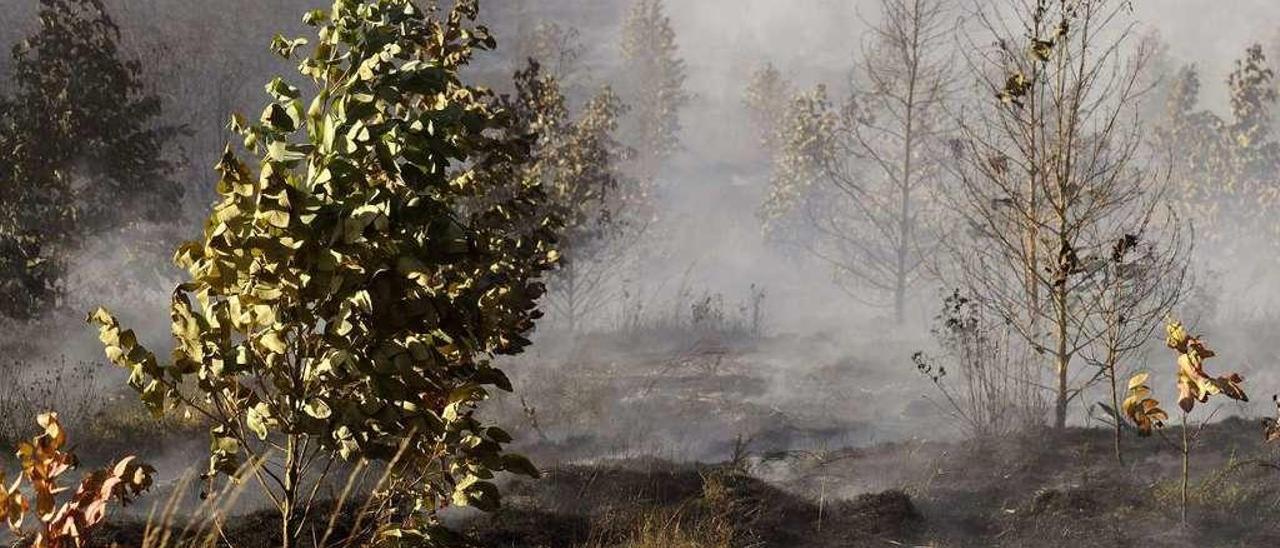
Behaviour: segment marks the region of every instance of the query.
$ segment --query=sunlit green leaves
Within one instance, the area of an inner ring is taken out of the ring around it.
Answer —
[[[287,39],[280,35],[276,35],[271,44],[271,50],[284,59],[290,59],[298,48],[305,46],[308,42],[305,38]]]
[[[473,415],[488,386],[511,390],[510,379],[489,364],[493,355],[516,353],[528,345],[543,273],[555,265],[557,222],[543,205],[548,198],[541,184],[509,184],[527,161],[529,135],[514,126],[491,92],[464,85],[457,75],[475,50],[491,40],[465,16],[475,5],[465,0],[444,20],[420,11],[407,0],[338,3],[331,12],[311,12],[304,19],[318,31],[314,54],[299,63],[312,85],[299,88],[278,77],[264,87],[270,99],[256,124],[235,116],[229,127],[243,137],[254,162],[243,162],[230,146],[218,164],[220,201],[213,207],[199,240],[180,246],[173,258],[191,277],[176,290],[172,306],[173,363],[162,366],[105,310],[92,315],[111,360],[135,372],[130,381],[155,410],[174,399],[219,418],[211,428],[210,473],[231,474],[241,464],[302,436],[333,458],[388,460],[403,448],[400,473],[426,478],[411,498],[425,511],[450,498],[483,509],[495,509],[501,497],[488,479],[503,470],[534,476],[538,471],[527,459],[502,452],[511,435],[480,423]],[[284,56],[297,55],[305,41],[277,39],[272,48]]]

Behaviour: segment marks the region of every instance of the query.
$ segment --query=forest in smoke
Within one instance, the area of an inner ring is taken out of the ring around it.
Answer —
[[[1274,327],[1280,318],[1280,5],[1262,0],[908,0],[203,0],[0,0],[0,205],[0,546],[198,547],[482,546],[505,547],[1110,546],[1262,546],[1280,543],[1280,348]]]

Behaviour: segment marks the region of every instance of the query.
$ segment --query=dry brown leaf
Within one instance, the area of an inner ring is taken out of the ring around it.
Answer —
[[[1148,436],[1156,429],[1163,428],[1164,421],[1168,419],[1168,414],[1161,408],[1158,401],[1150,397],[1151,391],[1145,384],[1148,377],[1148,373],[1141,373],[1131,378],[1128,384],[1128,394],[1122,405],[1122,412],[1136,427],[1140,436]]]

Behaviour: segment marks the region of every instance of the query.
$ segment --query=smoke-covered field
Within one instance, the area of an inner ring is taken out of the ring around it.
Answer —
[[[280,0],[1,0],[0,164],[0,545],[47,547],[468,546],[525,547],[1089,546],[1270,546],[1280,541],[1279,391],[1280,261],[1280,4],[1256,0],[848,0]]]

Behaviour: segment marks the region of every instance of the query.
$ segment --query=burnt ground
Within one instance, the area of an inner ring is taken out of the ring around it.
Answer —
[[[990,440],[947,443],[909,442],[808,454],[745,456],[736,463],[696,464],[644,458],[555,466],[540,480],[516,481],[505,485],[505,508],[494,515],[452,516],[451,526],[466,533],[473,545],[497,547],[713,547],[1010,546],[1271,546],[1280,542],[1280,454],[1262,443],[1257,423],[1233,418],[1206,427],[1193,451],[1187,523],[1181,523],[1179,496],[1180,453],[1157,438],[1126,437],[1124,466],[1115,462],[1109,430],[1073,428],[1061,433],[1046,431]],[[272,516],[256,513],[230,520],[227,536],[236,547],[274,546]],[[117,522],[97,545],[135,546],[142,523]]]
[[[642,460],[553,469],[544,480],[512,486],[509,509],[471,524],[485,545],[515,547],[592,546],[657,546],[645,525],[664,515],[695,546],[1137,546],[1264,546],[1280,544],[1280,471],[1275,450],[1262,444],[1259,425],[1252,421],[1229,419],[1207,427],[1192,452],[1187,523],[1180,518],[1180,452],[1156,439],[1125,438],[1126,465],[1116,463],[1109,430],[1075,429],[959,443],[903,443],[796,456],[787,461],[766,461],[756,456],[736,465],[701,466]]]
[[[849,351],[799,339],[745,343],[700,339],[673,347],[653,344],[650,354],[598,345],[577,353],[541,356],[548,364],[526,362],[509,368],[524,399],[500,397],[488,411],[521,439],[516,449],[530,455],[547,472],[540,481],[510,480],[503,484],[505,508],[496,514],[449,513],[447,523],[470,538],[473,545],[499,547],[630,547],[1009,546],[1280,546],[1280,446],[1265,445],[1257,419],[1226,418],[1206,427],[1192,450],[1187,523],[1180,516],[1180,476],[1179,427],[1170,425],[1169,440],[1124,433],[1124,465],[1115,460],[1110,430],[1104,428],[1038,429],[996,438],[966,439],[921,399],[931,389],[926,382]],[[106,441],[77,430],[90,463],[129,449],[145,456],[168,447],[162,472],[171,475],[202,461],[203,434],[178,424],[184,435],[133,435],[127,425],[104,430]],[[162,485],[129,514],[117,513],[95,541],[98,546],[139,546],[150,504],[163,505],[176,488]],[[278,546],[271,514],[240,510],[226,518],[224,546]],[[910,342],[877,345],[882,356],[909,356]],[[779,368],[803,349],[811,367]],[[343,509],[338,529],[357,511]],[[177,450],[173,439],[185,439],[186,449]],[[904,427],[920,422],[934,429]]]

